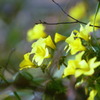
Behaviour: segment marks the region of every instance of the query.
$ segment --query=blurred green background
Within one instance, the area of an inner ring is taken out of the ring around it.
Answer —
[[[43,74],[41,70],[37,69],[29,69],[22,72],[19,72],[19,64],[23,59],[23,55],[27,52],[31,50],[31,43],[28,43],[26,39],[26,35],[28,30],[34,26],[36,22],[40,22],[38,21],[40,20],[48,22],[58,22],[62,21],[64,22],[69,20],[67,16],[63,14],[63,12],[59,9],[60,8],[51,1],[53,0],[0,0],[0,70],[2,77],[3,75],[5,79],[11,83],[7,84],[1,77],[0,82],[0,100],[17,100],[15,96],[14,98],[11,93],[14,91],[13,84],[15,85],[17,90],[18,89],[18,92],[21,95],[22,99],[23,100],[42,100],[41,97],[42,93],[43,95],[44,87],[42,87],[41,86],[40,91],[36,91],[33,93],[34,88],[35,88],[39,85],[40,87],[40,83],[44,84],[46,84],[42,82],[46,82],[49,76],[47,74]],[[67,13],[69,9],[79,2],[82,1],[86,3],[88,7],[87,8],[87,15],[84,16],[86,17],[80,20],[87,22],[89,21],[89,15],[94,12],[95,12],[95,9],[97,1],[95,0],[54,0],[57,2],[64,8]],[[79,24],[75,24],[73,25],[62,25],[50,26],[46,25],[46,32],[52,35],[53,34],[56,32],[60,33],[67,36],[68,35],[70,34],[73,29],[79,29]],[[27,89],[25,89],[23,93],[22,90],[19,91],[19,90],[22,86],[23,89],[25,88],[29,88]],[[33,78],[32,84],[34,85],[30,85],[30,82]],[[43,99],[46,100],[54,100],[52,99]],[[58,85],[60,84],[61,85],[59,82],[57,79]],[[25,98],[24,96],[27,94],[27,95]],[[71,100],[73,99],[69,99],[67,100]],[[25,82],[25,84],[22,83]],[[53,84],[52,81],[51,84]],[[8,96],[10,95],[11,97]],[[58,100],[60,99],[55,99]],[[78,99],[81,100],[83,99]],[[18,81],[17,79],[18,77]]]

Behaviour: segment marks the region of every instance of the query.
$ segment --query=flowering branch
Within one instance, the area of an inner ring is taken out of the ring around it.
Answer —
[[[77,23],[77,21],[69,22],[60,22],[56,23],[55,21],[55,23],[51,23],[39,20],[40,21],[34,24],[39,24],[52,25],[65,24],[71,24],[75,23],[73,24],[79,23],[87,25],[87,23],[82,23],[78,21]],[[95,26],[90,24],[89,26],[93,27],[100,28],[100,26]]]

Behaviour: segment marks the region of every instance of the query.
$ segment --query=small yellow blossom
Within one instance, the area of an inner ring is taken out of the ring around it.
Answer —
[[[27,39],[28,41],[32,41],[36,39],[38,39],[42,37],[46,37],[47,35],[44,31],[45,27],[41,24],[37,24],[39,25],[35,25],[32,29],[30,29],[27,34]]]
[[[45,37],[45,42],[47,46],[51,47],[53,49],[57,48],[56,47],[52,40],[52,39],[50,35],[46,38]]]
[[[97,92],[96,90],[92,90],[89,95],[88,99],[86,100],[94,100],[95,96],[96,96]]]
[[[73,31],[71,35],[71,36],[66,39],[65,41],[69,44],[69,48],[71,51],[72,56],[74,54],[75,54],[80,51],[84,51],[85,49],[85,48],[82,44],[81,39],[76,37],[73,33]]]
[[[45,48],[46,45],[45,40],[44,38],[41,38],[39,39],[35,42],[33,43],[31,47],[32,47],[32,49],[31,53],[35,53],[37,49],[38,46],[40,46],[44,48]]]
[[[50,58],[50,56],[49,51],[47,47],[49,47],[53,49],[55,48],[55,46],[51,38],[51,36],[46,37],[48,38],[41,38],[32,44],[32,49],[31,54],[34,54],[32,61],[35,61],[38,65],[38,66],[42,64],[43,60],[46,58]]]
[[[56,43],[60,41],[64,40],[68,37],[66,37],[58,33],[56,33],[55,36],[54,40],[55,42]]]
[[[77,3],[74,7],[72,7],[69,11],[69,15],[70,15],[75,18],[78,19],[79,19],[83,18],[86,14],[86,4],[82,2]]]
[[[20,70],[24,69],[25,68],[36,68],[36,65],[35,67],[34,62],[33,64],[29,58],[30,54],[31,53],[26,53],[24,56],[24,60],[21,62],[19,66],[20,66]]]
[[[76,55],[75,60],[70,60],[68,61],[68,65],[66,69],[65,67],[64,73],[64,77],[70,75],[75,75],[76,78],[82,75],[82,74],[85,75],[89,76],[93,74],[94,73],[94,69],[98,67],[99,65],[100,67],[100,62],[95,62],[96,58],[97,57],[92,58],[88,61],[87,61],[83,59],[82,58],[82,57],[84,53],[84,51]]]
[[[100,23],[100,9],[96,17],[95,24],[96,25],[98,25],[99,27]],[[94,14],[90,16],[90,21],[93,25],[94,21],[95,14]]]
[[[48,50],[46,46],[45,40],[42,38],[40,38],[40,39],[32,44],[32,49],[31,54],[34,54],[32,61],[34,61],[39,65],[41,65],[44,59],[46,58],[50,58],[50,55]]]
[[[68,61],[68,65],[64,70],[64,76],[63,77],[69,76],[70,75],[74,75],[76,71],[76,66],[77,68],[78,64],[81,60],[81,58],[84,53],[85,52],[83,52],[79,53],[78,56],[77,54],[75,58],[77,59],[74,60],[70,60]]]
[[[75,36],[80,37],[83,39],[87,41],[90,39],[91,39],[90,32],[93,32],[93,29],[90,25],[89,27],[90,23],[88,23],[84,28],[81,24],[80,27],[80,31],[74,30],[73,32],[77,33],[78,34]]]
[[[44,48],[40,46],[38,46],[36,50],[35,54],[32,60],[34,61],[34,60],[39,64],[37,65],[41,65],[44,59],[46,58],[50,58],[50,55],[48,49],[46,47]]]

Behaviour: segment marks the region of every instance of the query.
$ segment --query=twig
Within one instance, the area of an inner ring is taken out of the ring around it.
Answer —
[[[55,23],[51,23],[39,20],[40,21],[34,24],[43,24],[48,25],[52,25],[65,24],[70,24],[75,23],[73,24],[79,23],[81,23],[76,21],[70,22],[60,22],[56,23],[55,21]],[[95,26],[90,24],[89,26],[93,27],[93,26],[97,28],[100,28],[100,26]],[[87,23],[84,24],[87,25]],[[83,24],[82,22],[81,24]]]
[[[5,67],[6,69],[8,65],[11,57],[15,50],[15,48],[12,48],[12,49],[9,54],[7,61],[5,65]]]
[[[63,13],[75,21],[71,22],[64,22],[54,23],[50,23],[43,21],[39,20],[39,23],[35,23],[37,24],[41,24],[52,25],[65,24],[80,23],[86,25],[87,25],[87,23],[74,18],[75,17],[70,16],[69,14],[65,12],[63,8],[56,2],[54,1],[56,0],[52,0],[61,10]],[[89,26],[96,27],[96,28],[100,28],[100,26],[95,26],[90,24]]]
[[[63,64],[66,68],[67,67],[66,63],[63,62]]]
[[[56,2],[54,1],[56,0],[52,0],[62,11],[63,13],[72,19],[76,21],[76,23],[79,23],[87,25],[87,23],[85,22],[79,21],[81,20],[76,19],[68,14],[69,13],[66,13],[62,7]],[[100,26],[95,26],[90,24],[90,26],[100,28]]]
[[[5,65],[5,69],[6,69],[9,63],[10,59],[12,55],[15,50],[15,48],[14,48],[10,51],[6,64]]]
[[[67,24],[78,23],[76,21],[72,22],[63,22],[55,23],[57,22],[53,23],[49,23],[44,21],[39,20],[39,22],[34,24],[41,24],[52,25],[63,24]]]
[[[81,22],[80,21],[74,18],[64,11],[64,10],[58,3],[53,0],[52,0],[62,11],[63,13],[69,17],[77,22]],[[83,21],[82,23],[84,23]]]

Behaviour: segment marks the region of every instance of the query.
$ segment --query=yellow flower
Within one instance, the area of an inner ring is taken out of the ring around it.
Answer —
[[[48,49],[46,47],[38,46],[37,46],[35,54],[32,60],[34,61],[35,60],[37,62],[38,66],[42,64],[43,60],[46,58],[50,58],[50,55]]]
[[[35,42],[33,43],[31,47],[32,47],[32,49],[31,53],[35,53],[37,49],[38,46],[40,46],[44,48],[45,48],[46,45],[45,40],[46,39],[41,38],[39,39]]]
[[[70,60],[68,61],[68,65],[64,70],[64,76],[63,77],[69,76],[70,75],[74,75],[76,71],[76,66],[77,68],[78,64],[81,60],[81,58],[84,53],[85,52],[83,52],[79,53],[78,56],[77,54],[75,58],[77,59],[74,60]]]
[[[69,11],[69,15],[70,15],[75,18],[78,19],[79,19],[83,18],[86,14],[86,4],[82,2],[77,3],[74,7],[72,7]]]
[[[54,40],[55,42],[56,43],[60,41],[64,40],[68,37],[66,37],[58,33],[56,33],[55,36]]]
[[[45,38],[41,38],[37,40],[37,41],[32,44],[32,49],[35,45],[35,47],[40,46],[40,45],[44,47],[45,46],[47,46],[53,49],[57,48],[56,47],[52,40],[51,36],[49,34],[49,36]],[[35,50],[34,48],[33,50]]]
[[[41,38],[32,44],[32,49],[31,54],[34,54],[32,61],[35,61],[38,65],[38,66],[42,64],[43,60],[46,58],[50,58],[50,56],[49,51],[47,47],[50,47],[54,49],[55,47],[55,46],[50,36],[46,37],[48,38]]]
[[[39,25],[35,25],[32,29],[30,29],[27,34],[27,39],[28,41],[32,41],[36,39],[38,39],[42,37],[46,37],[47,35],[44,31],[45,27],[41,24],[37,24]]]
[[[93,74],[94,73],[94,69],[98,67],[99,65],[100,67],[100,62],[95,62],[96,58],[97,57],[92,58],[88,61],[87,61],[83,59],[82,58],[82,57],[84,53],[84,51],[76,55],[75,60],[70,60],[68,61],[68,65],[66,69],[65,67],[64,73],[64,77],[70,75],[75,75],[76,78],[82,75],[82,74],[85,75],[89,76]]]
[[[46,38],[45,37],[45,42],[47,46],[51,47],[53,49],[57,48],[56,47],[52,40],[52,39],[50,35]]]
[[[45,58],[50,58],[50,55],[48,49],[47,50],[46,46],[40,45],[38,46],[34,46],[31,53],[34,53],[34,57],[33,57],[32,61],[35,61],[38,65],[39,66],[40,66]],[[34,49],[35,49],[35,50],[34,51]]]
[[[96,97],[97,91],[96,90],[92,90],[89,95],[88,99],[86,100],[94,100],[95,95]]]
[[[80,27],[80,31],[74,30],[73,32],[77,33],[78,34],[75,36],[80,37],[83,39],[87,41],[90,39],[91,39],[90,32],[93,32],[93,29],[90,25],[89,27],[90,23],[88,23],[84,28],[81,24]]]
[[[36,68],[36,65],[35,67],[34,62],[33,64],[29,58],[30,54],[31,53],[26,53],[24,56],[24,60],[21,62],[19,66],[20,66],[20,70],[24,69],[25,68]]]
[[[69,48],[71,51],[72,56],[74,54],[75,54],[80,51],[84,51],[85,49],[85,48],[82,44],[81,39],[76,37],[77,36],[73,34],[73,31],[71,35],[71,36],[66,39],[65,41],[69,44]]]
[[[99,11],[96,17],[95,25],[100,25],[100,11]],[[90,16],[90,21],[93,25],[94,20],[95,14],[94,14]]]

